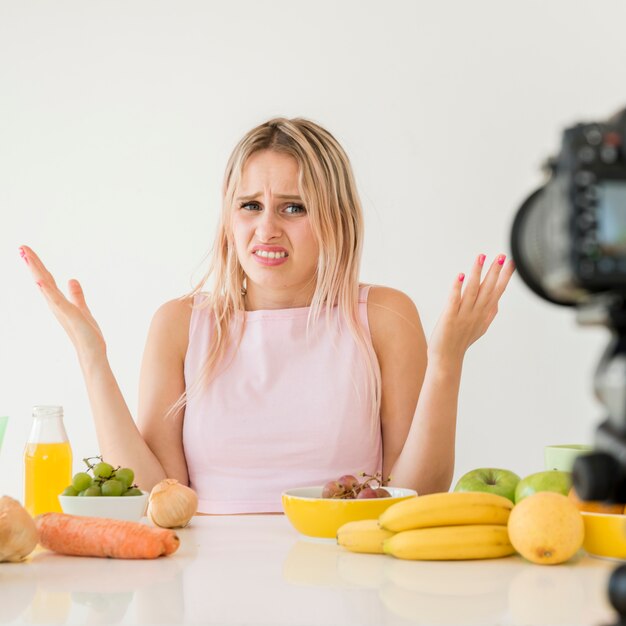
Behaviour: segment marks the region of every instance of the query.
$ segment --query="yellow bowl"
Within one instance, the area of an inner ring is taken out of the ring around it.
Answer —
[[[582,512],[585,530],[585,534],[583,547],[590,555],[615,559],[626,560],[626,515],[602,513]]]
[[[335,538],[338,528],[347,522],[368,519],[376,519],[390,506],[402,500],[416,496],[417,492],[410,489],[385,487],[392,497],[365,499],[334,499],[321,497],[323,486],[291,488],[282,494],[282,503],[285,514],[297,531],[304,535],[319,538]]]

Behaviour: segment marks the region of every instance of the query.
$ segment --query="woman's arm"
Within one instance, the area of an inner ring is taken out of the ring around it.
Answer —
[[[497,311],[497,304],[515,267],[511,262],[504,267],[495,260],[482,284],[480,280],[484,255],[477,259],[463,294],[461,288],[463,280],[457,278],[444,314],[438,323],[427,348],[418,312],[409,297],[401,292],[385,288],[372,288],[368,310],[373,343],[381,366],[382,388],[383,476],[391,478],[391,485],[414,488],[421,494],[449,490],[454,469],[457,408],[463,360],[467,348],[486,331]]]
[[[391,477],[393,484],[410,487],[396,481],[392,469],[405,444],[425,376],[427,363],[427,350],[426,341],[417,309],[411,299],[404,293],[387,287],[373,286],[370,290],[368,300],[368,320],[374,348],[380,365],[382,384],[381,407],[381,418],[383,449],[383,478]]]
[[[22,246],[21,253],[50,308],[67,333],[76,350],[86,385],[101,454],[110,463],[134,468],[137,484],[147,491],[171,470],[176,472],[180,467],[180,459],[184,457],[181,437],[176,438],[175,433],[180,430],[180,418],[164,423],[161,438],[171,437],[168,442],[170,447],[167,453],[158,447],[158,457],[149,444],[154,437],[152,424],[159,419],[163,422],[162,415],[156,415],[158,403],[149,402],[142,421],[147,424],[148,440],[144,438],[132,417],[109,365],[104,338],[86,303],[82,289],[78,281],[72,280],[68,282],[69,300],[58,288],[53,277],[30,247]],[[180,341],[180,331],[170,342],[162,337],[169,334],[159,322],[165,318],[167,314],[157,312],[146,346],[146,354],[162,354],[170,352],[170,358],[164,358],[163,368],[168,372],[146,372],[143,384],[143,389],[158,388],[161,380],[169,375],[182,381],[181,347],[176,341]],[[175,401],[173,387],[163,386],[163,394],[161,400],[163,404]],[[160,376],[160,380],[151,385],[149,381],[151,375]],[[186,467],[184,473],[179,472],[173,477],[186,477]]]
[[[189,340],[189,329],[192,299],[171,300],[159,308],[152,321],[148,335],[142,363],[139,392],[138,426],[144,440],[160,462],[164,473],[162,477],[154,476],[151,482],[154,484],[163,477],[174,478],[184,485],[188,485],[189,479],[183,445],[182,430],[185,411],[183,407],[173,415],[169,413],[170,409],[185,391],[184,362]]]

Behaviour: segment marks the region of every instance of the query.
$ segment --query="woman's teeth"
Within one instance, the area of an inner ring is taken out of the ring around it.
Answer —
[[[287,254],[286,252],[269,252],[261,250],[257,250],[253,253],[261,257],[273,259],[274,258],[283,258],[288,255]]]

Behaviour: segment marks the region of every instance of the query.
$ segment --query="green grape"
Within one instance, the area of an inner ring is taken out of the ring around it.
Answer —
[[[82,491],[86,489],[92,485],[92,478],[85,472],[78,472],[73,476],[72,481],[72,487],[78,492]]]
[[[99,485],[92,485],[86,489],[82,492],[83,495],[89,497],[98,497],[102,495],[102,491]]]
[[[132,484],[134,479],[134,471],[129,468],[121,468],[115,472],[115,478],[124,484],[125,488],[129,488]]]
[[[60,495],[67,496],[77,496],[79,491],[74,488],[74,487],[70,485],[70,486],[66,487]]]
[[[114,472],[114,468],[109,464],[104,462],[100,462],[93,467],[93,473],[95,478],[99,478],[106,479],[110,478]]]
[[[78,492],[77,496],[81,497],[85,496],[85,490]]]
[[[125,496],[137,496],[142,495],[142,494],[141,490],[135,487],[126,490],[122,495]]]
[[[103,483],[102,488],[102,496],[121,496],[125,489],[124,485],[121,481],[114,479],[110,479]]]

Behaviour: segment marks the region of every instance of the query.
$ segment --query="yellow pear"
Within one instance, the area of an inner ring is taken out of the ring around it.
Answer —
[[[530,495],[514,506],[508,521],[508,532],[511,543],[518,553],[533,563],[544,564],[558,564],[568,560],[582,547],[584,536],[584,524],[581,514],[574,503],[566,496],[558,493],[545,491]]]

